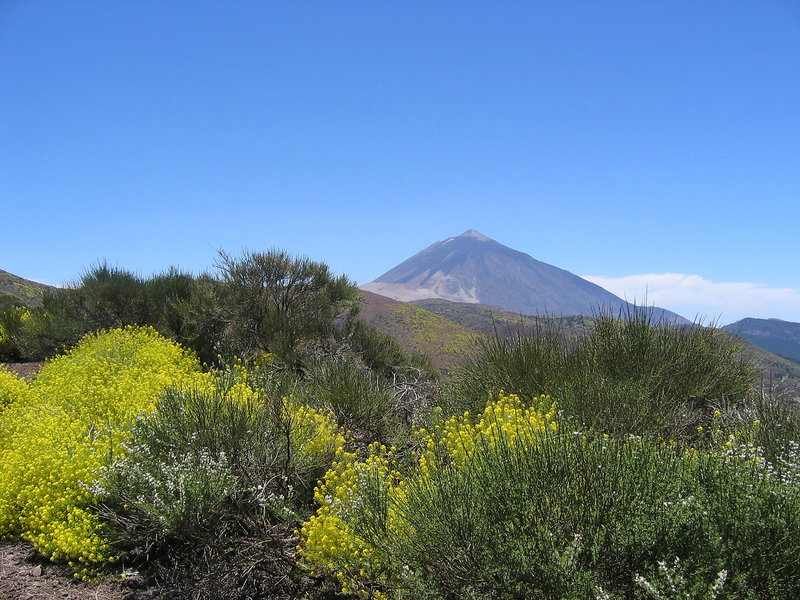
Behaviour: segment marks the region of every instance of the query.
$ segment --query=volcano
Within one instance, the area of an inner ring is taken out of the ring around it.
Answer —
[[[527,254],[505,246],[471,228],[462,234],[435,243],[383,274],[372,282],[362,285],[362,289],[398,300],[405,301],[439,298],[457,302],[491,305],[525,315],[550,315],[555,316],[611,314],[629,315],[636,307],[599,286],[565,270],[537,260]],[[670,311],[648,306],[647,310],[655,323],[662,320],[676,324],[689,324],[688,320]]]

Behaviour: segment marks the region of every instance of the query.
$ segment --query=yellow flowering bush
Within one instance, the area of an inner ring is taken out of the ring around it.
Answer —
[[[345,444],[345,439],[340,428],[337,424],[331,413],[310,407],[295,400],[290,397],[283,399],[283,415],[285,422],[289,424],[290,438],[290,447],[292,454],[306,458],[314,463],[327,464],[342,452]]]
[[[402,493],[401,485],[403,481],[395,460],[396,447],[388,449],[383,445],[374,442],[368,449],[365,460],[358,460],[356,453],[342,453],[316,489],[314,496],[319,508],[303,525],[299,533],[303,544],[298,549],[301,556],[314,572],[334,575],[338,580],[344,593],[357,593],[361,596],[370,595],[362,583],[389,584],[392,575],[386,568],[391,559],[375,543],[375,536],[402,535],[402,524],[395,507],[388,504],[392,501],[396,501]],[[375,503],[369,502],[377,497],[382,497]]]
[[[75,348],[49,361],[41,370],[33,385],[39,397],[49,405],[61,407],[70,414],[90,421],[98,427],[106,422],[115,428],[129,423],[137,413],[152,409],[157,395],[164,387],[189,379],[188,375],[198,373],[200,368],[196,358],[180,346],[164,338],[152,327],[130,327],[86,335]]]
[[[556,407],[546,395],[526,404],[516,395],[500,392],[473,421],[468,413],[438,422],[430,432],[422,428],[416,431],[423,449],[415,459],[414,466],[402,474],[396,449],[372,443],[363,459],[352,453],[343,453],[314,492],[319,509],[303,525],[299,532],[301,543],[298,549],[302,559],[312,572],[331,575],[337,578],[344,593],[355,593],[362,597],[374,597],[384,589],[401,584],[406,572],[398,561],[396,550],[415,535],[414,516],[408,513],[407,490],[427,487],[432,479],[448,471],[467,472],[475,468],[472,458],[477,448],[487,450],[515,448],[531,450],[545,433],[557,430]]]
[[[544,432],[557,430],[556,413],[556,406],[548,395],[542,395],[526,405],[519,396],[501,391],[494,400],[490,395],[487,405],[474,424],[468,411],[436,424],[432,432],[422,431],[425,450],[419,458],[420,468],[424,474],[440,461],[452,462],[460,468],[464,467],[475,450],[476,445],[481,444],[494,448],[499,444],[507,444],[512,447],[528,447],[536,442]]]
[[[54,560],[66,559],[79,575],[86,575],[85,566],[111,558],[109,548],[96,536],[97,520],[87,508],[93,498],[86,485],[93,479],[93,471],[100,467],[102,455],[107,451],[108,445],[88,438],[85,425],[58,408],[46,407],[22,407],[18,405],[6,412],[2,424],[0,460],[3,475],[0,479],[0,535],[7,537],[21,535],[33,543],[41,553]],[[13,429],[16,433],[8,436],[8,429]]]
[[[109,547],[102,539],[99,520],[89,507],[95,499],[90,487],[99,469],[121,453],[126,430],[137,413],[151,410],[158,394],[165,386],[199,375],[199,364],[191,355],[150,328],[128,328],[87,335],[75,348],[45,365],[22,398],[7,407],[0,420],[0,537],[21,536],[31,541],[41,553],[53,560],[64,560],[72,566],[77,576],[88,577],[98,565],[115,559]]]
[[[700,449],[638,436],[623,437],[571,429],[557,422],[555,407],[547,396],[525,404],[517,396],[500,393],[475,418],[467,414],[440,421],[427,431],[418,430],[420,451],[410,460],[391,449],[374,445],[362,456],[344,453],[317,488],[318,511],[299,530],[301,562],[313,573],[335,578],[343,591],[366,599],[387,596],[395,598],[568,598],[609,597],[636,597],[634,574],[654,580],[654,564],[679,557],[693,594],[700,592],[724,570],[737,574],[725,585],[730,597],[798,598],[800,583],[793,574],[800,570],[800,445],[792,444],[774,461],[751,443],[764,426],[757,422],[738,428],[733,436],[724,433],[720,414],[713,415],[708,434],[716,444]]]
[[[28,383],[13,373],[0,366],[0,414],[1,416],[5,407],[13,403],[27,401],[31,393]]]

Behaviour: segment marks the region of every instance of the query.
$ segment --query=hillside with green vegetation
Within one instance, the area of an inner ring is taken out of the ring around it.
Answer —
[[[44,294],[42,306],[0,313],[4,351],[50,358],[36,377],[25,381],[0,368],[0,537],[27,539],[45,561],[66,565],[81,579],[121,578],[135,569],[158,597],[231,600],[260,599],[487,600],[498,598],[626,600],[696,598],[742,600],[800,598],[800,414],[786,395],[762,390],[760,368],[743,354],[742,341],[713,327],[662,327],[641,313],[622,320],[602,315],[562,327],[548,318],[510,324],[504,335],[483,335],[422,307],[366,297],[348,279],[332,274],[326,265],[277,251],[220,256],[216,272],[197,277],[172,270],[147,279],[101,265],[71,287]],[[415,350],[453,359],[443,379],[425,359],[385,333],[393,328]],[[490,309],[480,309],[475,324],[501,321]]]
[[[513,334],[522,329],[534,327],[543,324],[548,324],[576,335],[583,333],[591,326],[592,318],[580,315],[570,316],[543,316],[539,317],[523,315],[489,305],[455,302],[442,299],[427,299],[414,301],[409,303],[442,316],[454,322],[486,335],[498,335],[503,336]]]
[[[0,269],[0,312],[5,310],[14,306],[36,306],[40,305],[42,296],[45,290],[53,289],[49,286],[25,279],[8,272]]]
[[[800,361],[800,324],[776,319],[762,319],[746,318],[723,327],[726,331],[739,336],[760,347],[780,356],[796,361]]]
[[[448,369],[453,367],[471,348],[475,339],[481,332],[413,304],[394,301],[382,301],[382,297],[362,291],[370,308],[365,311],[364,320],[395,339],[405,348],[428,356],[437,368]]]
[[[762,383],[765,388],[792,394],[800,390],[800,362],[775,354],[758,346],[751,342],[744,340],[742,353],[757,366],[762,376]]]

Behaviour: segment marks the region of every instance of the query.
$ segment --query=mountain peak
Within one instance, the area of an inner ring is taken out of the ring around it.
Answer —
[[[459,236],[436,242],[379,277],[372,282],[362,285],[362,289],[404,301],[437,298],[459,302],[486,304],[526,315],[542,314],[559,315],[591,315],[605,312],[622,314],[633,309],[627,302],[596,285],[562,269],[539,261],[528,255],[498,243],[474,229],[470,229]],[[664,317],[672,321],[689,323],[680,317],[659,308],[649,309],[657,319]]]
[[[457,237],[466,237],[475,239],[481,241],[492,241],[492,240],[478,231],[474,229],[469,229]]]

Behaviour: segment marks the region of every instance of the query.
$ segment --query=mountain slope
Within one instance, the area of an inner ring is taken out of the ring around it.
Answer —
[[[606,290],[567,271],[539,261],[526,254],[507,247],[472,229],[461,235],[437,242],[380,276],[373,282],[363,285],[362,289],[404,301],[438,298],[454,301],[495,306],[524,315],[590,315],[607,310],[614,314],[631,310],[630,304]],[[651,308],[655,320],[664,318],[672,322],[689,323],[684,318],[663,309]]]
[[[722,329],[739,336],[760,347],[770,352],[800,362],[800,324],[776,319],[746,318],[731,324],[725,325]]]
[[[458,323],[472,330],[488,336],[496,335],[502,337],[530,330],[540,326],[553,327],[563,331],[569,336],[582,334],[593,326],[593,317],[587,317],[579,315],[571,316],[546,316],[540,317],[526,316],[489,305],[462,303],[439,299],[426,299],[414,301],[410,303]]]
[[[558,317],[528,317],[486,305],[454,302],[438,299],[429,299],[406,303],[400,302],[368,292],[362,292],[366,301],[360,317],[393,337],[405,347],[427,354],[437,366],[449,369],[459,364],[459,358],[469,351],[476,339],[481,336],[510,336],[542,326],[563,332],[567,340],[586,334],[594,325],[593,317],[572,316]],[[745,358],[754,362],[762,374],[762,384],[779,392],[789,391],[795,396],[800,390],[800,362],[779,356],[744,339],[742,353]]]
[[[43,291],[51,287],[37,282],[28,280],[8,272],[0,269],[0,309],[7,305],[19,304],[29,306],[35,306],[40,304]]]
[[[478,332],[447,318],[412,304],[396,301],[383,296],[362,290],[365,303],[359,315],[361,319],[391,336],[407,349],[419,352],[429,357],[436,367],[446,369],[453,367],[461,356],[469,351]]]

